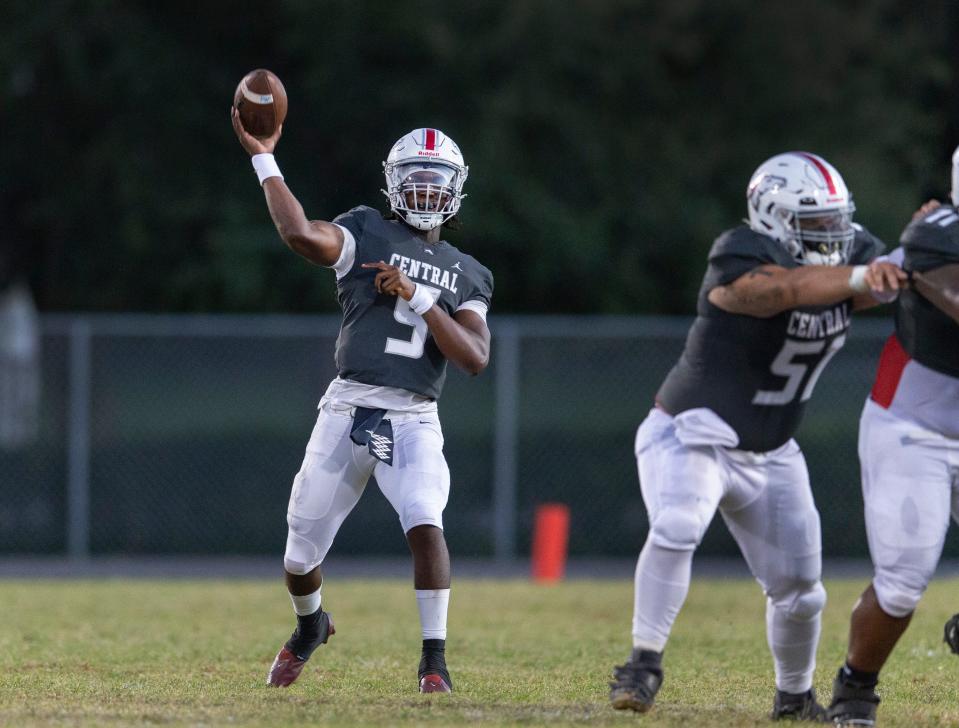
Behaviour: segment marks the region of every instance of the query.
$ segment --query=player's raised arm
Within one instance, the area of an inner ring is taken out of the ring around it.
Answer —
[[[912,283],[919,293],[959,324],[959,264],[949,264],[923,273],[917,272],[912,273]]]
[[[286,185],[273,156],[273,152],[282,132],[282,125],[277,127],[271,136],[261,139],[249,134],[243,127],[237,109],[231,106],[231,119],[234,130],[241,145],[251,156],[253,164],[264,191],[270,213],[278,232],[285,243],[296,253],[318,265],[332,266],[338,259],[342,250],[344,239],[343,231],[336,225],[325,221],[308,220],[301,205]]]
[[[490,333],[484,319],[473,311],[461,310],[451,316],[438,306],[425,288],[412,282],[402,270],[383,261],[372,263],[363,263],[362,268],[379,270],[373,282],[378,292],[399,296],[410,303],[410,308],[425,321],[433,338],[444,357],[472,376],[478,374],[488,366],[490,349]]]
[[[804,266],[790,269],[773,265],[759,266],[726,285],[714,287],[708,294],[708,301],[726,312],[768,318],[786,310],[802,306],[827,305],[854,298],[854,308],[864,308],[877,303],[872,294],[886,294],[899,289],[900,283],[908,277],[899,267],[889,261],[874,261],[867,266]]]

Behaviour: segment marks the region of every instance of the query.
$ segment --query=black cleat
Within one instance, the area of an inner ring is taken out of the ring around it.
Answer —
[[[828,710],[828,720],[838,726],[875,726],[877,710],[880,699],[875,690],[875,685],[863,684],[851,679],[845,675],[841,667],[834,681],[832,701]]]
[[[453,688],[452,683],[445,661],[445,640],[439,639],[424,639],[421,659],[418,670],[419,688],[419,693],[451,693]]]
[[[630,661],[613,669],[614,682],[610,682],[610,701],[613,708],[619,710],[631,710],[642,713],[649,711],[653,705],[655,697],[663,681],[663,672],[661,666],[662,653],[646,650],[634,649]]]
[[[329,637],[336,632],[330,615],[320,609],[315,615],[298,619],[299,624],[289,639],[277,654],[268,674],[267,684],[278,687],[286,687],[297,680],[306,662],[317,648],[328,641]],[[311,617],[312,623],[307,622]]]
[[[772,720],[797,720],[825,723],[826,719],[826,709],[817,701],[813,688],[804,693],[792,694],[777,689],[772,712],[770,716]]]

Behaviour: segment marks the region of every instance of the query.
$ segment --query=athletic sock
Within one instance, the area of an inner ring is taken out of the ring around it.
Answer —
[[[878,683],[878,678],[879,672],[872,672],[862,671],[852,667],[846,661],[841,670],[842,678],[843,682],[850,683],[858,687],[875,687]]]
[[[634,609],[632,629],[633,648],[662,653],[666,644],[673,624],[684,602],[689,589],[693,552],[689,550],[678,550],[662,548],[648,539],[637,560],[634,583]]]
[[[422,590],[415,590],[423,637],[425,646],[427,641],[441,641],[446,639],[447,633],[447,617],[450,594],[450,588],[444,589]]]
[[[767,625],[767,638],[774,660],[777,690],[795,695],[807,692],[812,685],[817,646],[821,627],[821,616],[818,612],[812,619],[800,620],[789,618],[784,611],[775,607],[771,600],[767,599],[766,621]]]
[[[299,616],[311,615],[321,609],[321,588],[314,592],[306,595],[297,595],[289,594],[295,613]]]

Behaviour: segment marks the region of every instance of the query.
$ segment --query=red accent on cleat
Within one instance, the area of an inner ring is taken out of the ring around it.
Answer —
[[[422,677],[419,684],[419,693],[451,693],[452,691],[450,687],[444,679],[439,674],[427,674]]]
[[[270,669],[267,680],[268,685],[279,687],[285,687],[290,685],[297,679],[307,661],[298,659],[293,653],[284,646],[276,656]]]
[[[290,686],[299,676],[307,660],[301,660],[289,649],[284,645],[276,656],[268,674],[267,685],[282,687]],[[327,624],[327,632],[319,644],[325,644],[331,636],[335,634],[334,624],[330,615],[325,613]]]

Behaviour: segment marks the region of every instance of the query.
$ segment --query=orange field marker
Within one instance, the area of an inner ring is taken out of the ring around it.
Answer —
[[[563,579],[566,564],[570,518],[569,506],[559,503],[546,503],[538,506],[535,513],[532,550],[532,580],[539,582],[554,582]]]

